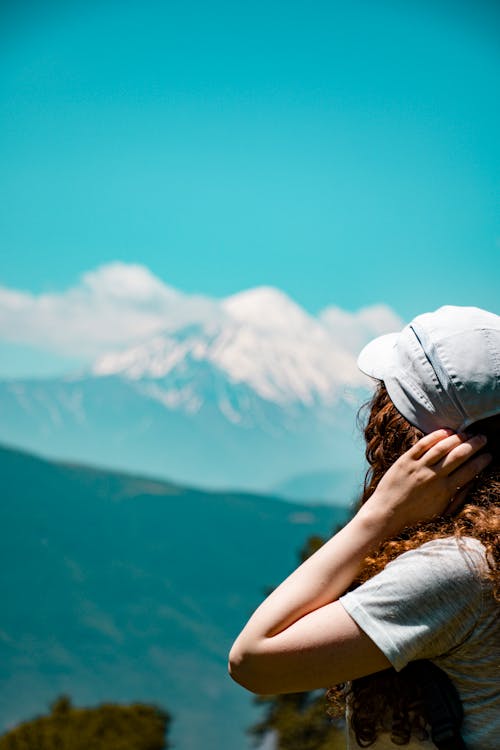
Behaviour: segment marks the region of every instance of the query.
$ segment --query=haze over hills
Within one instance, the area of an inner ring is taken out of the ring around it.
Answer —
[[[316,477],[341,470],[346,478],[340,493],[345,503],[356,491],[361,463],[361,444],[356,435],[355,417],[358,406],[368,396],[367,381],[356,368],[355,356],[363,344],[374,335],[399,328],[402,322],[390,309],[380,305],[351,314],[331,306],[313,317],[277,288],[257,287],[218,301],[173,290],[142,267],[111,264],[86,275],[80,288],[61,295],[0,297],[2,324],[16,326],[26,341],[43,340],[48,347],[69,353],[78,348],[94,361],[77,374],[44,380],[11,380],[0,383],[0,440],[50,456],[149,473],[192,485],[215,488],[238,487],[262,492],[285,485],[294,476],[312,477],[295,486],[295,498],[338,500]]]
[[[0,595],[4,604],[0,630],[0,726],[6,727],[40,712],[61,692],[69,693],[77,705],[92,705],[105,700],[129,702],[135,700],[157,703],[174,713],[173,738],[177,750],[219,750],[220,746],[240,750],[250,746],[243,730],[258,717],[249,696],[228,678],[226,664],[231,642],[267,587],[277,584],[298,562],[298,552],[311,534],[328,535],[347,514],[339,507],[296,505],[268,497],[247,494],[203,492],[160,481],[94,469],[48,462],[22,452],[0,447],[3,498],[0,507],[1,556]]]

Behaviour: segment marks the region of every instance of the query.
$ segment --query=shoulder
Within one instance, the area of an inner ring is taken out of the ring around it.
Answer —
[[[487,565],[485,548],[479,540],[467,537],[446,537],[429,541],[413,549],[403,553],[389,563],[378,573],[352,592],[357,597],[370,599],[374,597],[379,602],[391,603],[399,608],[406,602],[415,606],[422,606],[426,609],[435,607],[445,598],[447,607],[462,604],[477,605],[481,599],[485,569]]]
[[[341,597],[340,601],[354,620],[377,644],[398,670],[414,658],[431,658],[444,653],[462,643],[473,631],[481,614],[483,602],[482,570],[486,563],[484,546],[476,539],[448,537],[430,541],[397,557],[380,572],[353,591]]]
[[[486,551],[480,540],[468,537],[445,537],[427,542],[414,549],[401,554],[365,584],[368,590],[392,590],[394,596],[411,601],[418,606],[422,606],[426,609],[442,605],[444,599],[446,608],[472,607],[480,609],[484,590],[485,574],[487,568]]]
[[[453,536],[435,539],[427,542],[414,549],[404,552],[386,566],[382,573],[394,575],[403,571],[412,572],[412,577],[420,578],[424,574],[431,574],[431,578],[453,574],[454,580],[472,580],[480,578],[487,567],[486,551],[482,543],[477,539],[470,537],[457,537]]]

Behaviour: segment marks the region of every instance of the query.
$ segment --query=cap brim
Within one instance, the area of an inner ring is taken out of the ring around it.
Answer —
[[[385,379],[386,374],[390,373],[394,359],[394,346],[400,334],[397,332],[382,335],[368,343],[362,350],[358,357],[357,364],[360,370],[368,376],[381,380]]]

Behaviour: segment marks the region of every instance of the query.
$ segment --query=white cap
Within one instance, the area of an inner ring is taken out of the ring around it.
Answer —
[[[434,312],[419,315],[400,332],[383,335],[372,341],[360,352],[357,365],[365,374],[383,381],[390,397],[399,412],[412,424],[427,433],[444,426],[460,432],[478,420],[500,413],[500,316],[474,307],[443,306]]]

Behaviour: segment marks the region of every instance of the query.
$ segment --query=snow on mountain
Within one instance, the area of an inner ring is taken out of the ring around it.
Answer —
[[[244,384],[265,400],[281,405],[300,403],[306,406],[322,403],[330,405],[336,402],[344,389],[362,387],[367,382],[357,369],[354,357],[321,321],[310,315],[278,289],[259,287],[225,298],[220,304],[221,316],[180,327],[123,352],[107,354],[96,361],[92,369],[93,375],[120,375],[133,380],[176,380],[181,376],[185,394],[186,379],[191,380],[190,407],[197,402],[200,407],[204,396],[196,386],[196,369],[203,361],[225,376],[231,384]],[[185,400],[175,390],[156,387],[150,394],[168,404]]]

